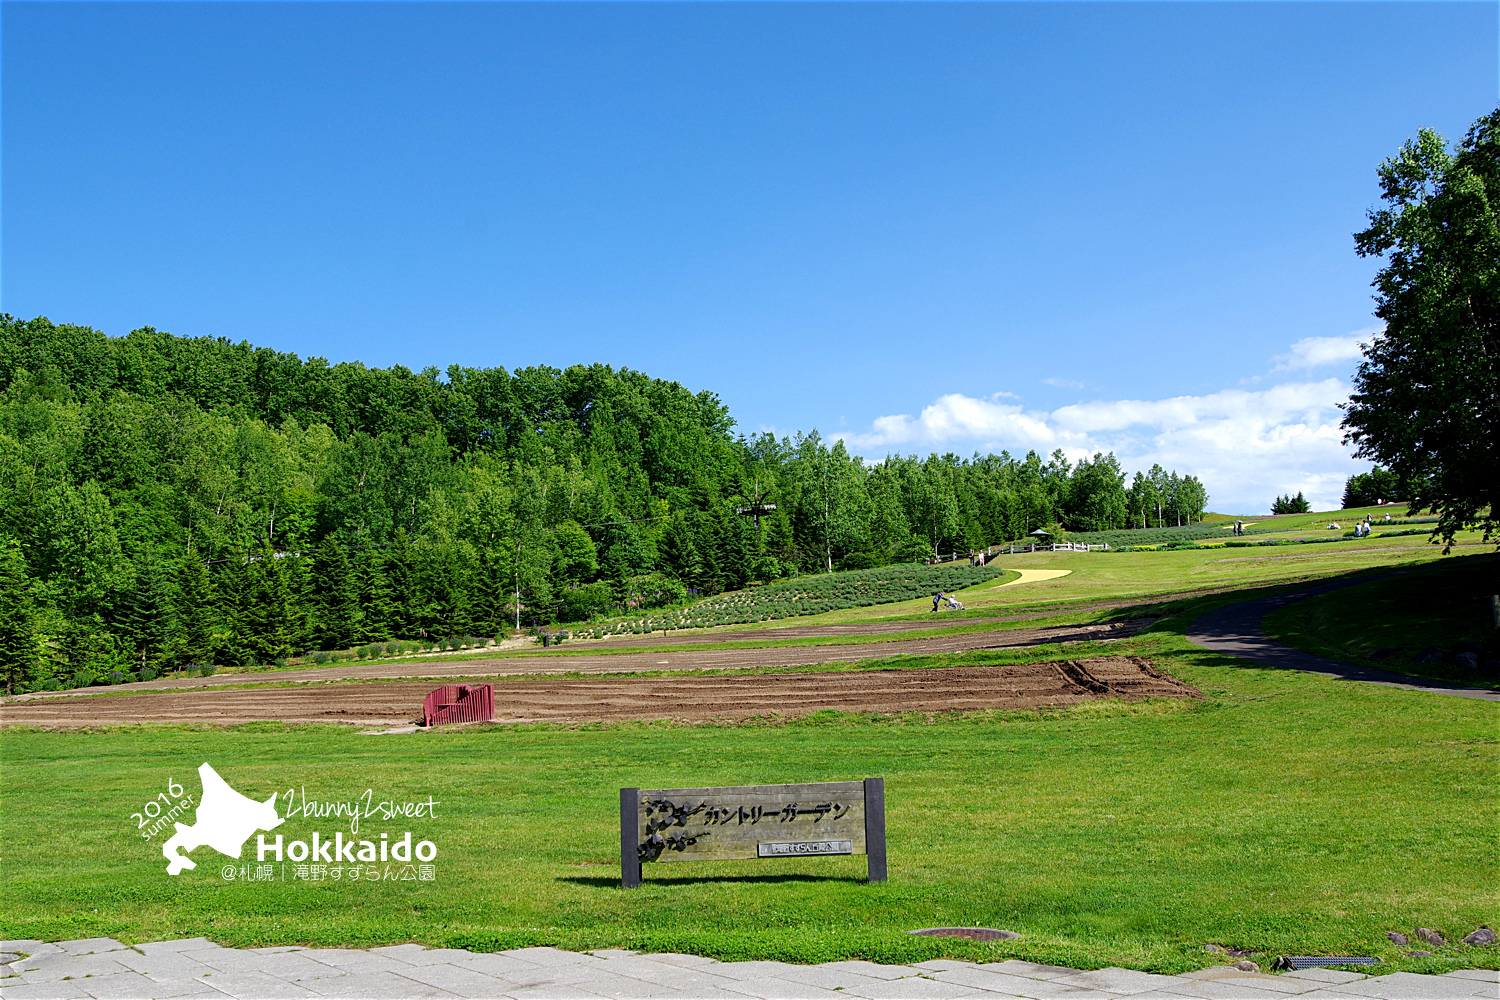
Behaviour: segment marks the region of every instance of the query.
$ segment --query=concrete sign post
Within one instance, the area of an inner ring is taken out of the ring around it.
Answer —
[[[865,854],[869,882],[886,881],[885,811],[883,778],[870,778],[863,781],[776,785],[665,789],[622,788],[620,797],[622,886],[629,888],[640,885],[642,863]]]

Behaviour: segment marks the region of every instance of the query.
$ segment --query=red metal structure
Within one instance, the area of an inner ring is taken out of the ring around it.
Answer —
[[[439,724],[491,721],[494,714],[493,684],[475,685],[449,685],[432,692],[423,700],[423,724],[430,727]]]

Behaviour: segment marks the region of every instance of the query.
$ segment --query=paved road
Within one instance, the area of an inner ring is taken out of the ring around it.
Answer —
[[[1500,997],[1500,975],[1492,970],[1463,970],[1434,977],[1404,973],[1370,977],[1334,970],[1313,970],[1266,976],[1221,966],[1175,977],[1114,968],[1086,972],[1013,960],[982,965],[942,959],[905,966],[849,961],[803,966],[774,962],[723,962],[684,954],[639,954],[621,949],[576,953],[543,947],[484,954],[406,944],[367,950],[276,948],[245,950],[223,948],[203,938],[147,943],[131,948],[107,937],[50,944],[33,941],[0,941],[0,950],[30,953],[1,971],[0,1000],[167,1000],[279,1000],[304,997],[391,998],[466,997],[523,1000],[667,1000],[837,1000],[838,996],[877,1000],[957,1000],[965,997],[1088,1000],[1235,1000],[1438,1000]]]
[[[1197,619],[1188,630],[1187,639],[1201,647],[1265,665],[1314,673],[1344,679],[1484,700],[1500,701],[1500,691],[1423,678],[1345,663],[1286,646],[1264,635],[1261,621],[1268,614],[1296,602],[1347,587],[1369,582],[1380,577],[1365,578],[1335,582],[1262,598],[1218,609]]]

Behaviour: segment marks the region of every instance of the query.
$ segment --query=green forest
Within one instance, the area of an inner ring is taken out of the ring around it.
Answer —
[[[743,436],[716,395],[611,366],[385,369],[299,356],[221,339],[179,337],[147,327],[116,338],[88,327],[0,316],[0,656],[9,690],[98,682],[195,665],[269,664],[311,650],[342,650],[361,643],[497,635],[511,628],[630,613],[794,576],[922,561],[1023,537],[1035,529],[1090,531],[1185,524],[1201,516],[1208,499],[1200,482],[1155,468],[1130,480],[1112,453],[1073,463],[1062,454],[889,456],[871,463],[817,434]]]

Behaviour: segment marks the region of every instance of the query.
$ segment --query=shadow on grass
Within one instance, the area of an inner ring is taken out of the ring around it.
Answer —
[[[1349,638],[1383,631],[1388,642],[1401,642],[1400,634],[1418,624],[1414,605],[1430,604],[1425,625],[1439,624],[1445,636],[1473,629],[1481,608],[1463,608],[1457,594],[1444,593],[1454,581],[1464,579],[1466,592],[1478,582],[1463,578],[1481,575],[1487,584],[1500,560],[1490,553],[1457,558],[1437,564],[1408,568],[1370,567],[1297,583],[1252,588],[1185,601],[1173,614],[1148,630],[1187,637],[1197,629],[1200,638],[1227,641],[1230,645],[1205,647],[1254,668],[1303,670],[1339,676],[1349,680],[1415,685],[1448,690],[1496,689],[1500,682],[1491,672],[1442,662],[1414,663],[1365,653],[1366,642],[1348,643]],[[1372,584],[1375,588],[1340,596],[1334,605],[1346,620],[1310,621],[1288,629],[1284,623],[1274,636],[1266,627],[1270,617],[1295,608],[1304,601],[1333,596],[1346,588]],[[1244,636],[1243,652],[1233,647]],[[1325,637],[1320,624],[1332,630]]]
[[[753,884],[814,883],[833,883],[866,884],[867,878],[854,876],[814,875],[798,873],[746,875],[717,875],[666,877],[647,877],[643,874],[642,886],[680,886],[722,883]],[[620,877],[584,876],[562,876],[554,880],[592,888],[620,888]]]

